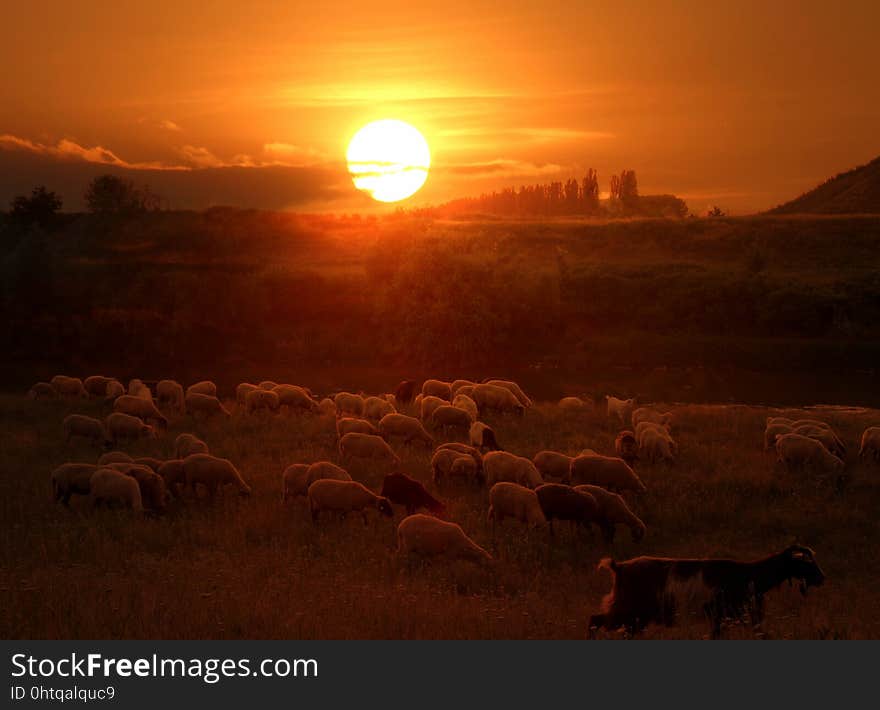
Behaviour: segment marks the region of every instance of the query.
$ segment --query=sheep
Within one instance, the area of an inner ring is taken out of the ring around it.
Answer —
[[[143,420],[135,416],[119,412],[114,412],[106,417],[104,421],[107,433],[114,445],[121,439],[134,439],[142,437],[149,438],[155,438],[156,434],[155,429],[151,425],[145,424]]]
[[[72,438],[76,436],[88,439],[97,444],[103,445],[108,438],[104,426],[100,420],[83,415],[75,414],[71,414],[64,418],[63,423],[63,429],[65,437],[65,441],[69,443]]]
[[[441,406],[448,405],[450,401],[431,395],[423,396],[419,404],[419,409],[420,419],[424,422],[429,421],[434,411]]]
[[[445,511],[445,505],[429,493],[420,482],[402,473],[390,473],[384,477],[380,495],[388,499],[391,503],[405,506],[408,516],[423,508],[435,515],[443,515]]]
[[[433,455],[431,461],[432,479],[438,487],[444,478],[462,478],[466,480],[479,482],[481,478],[481,472],[473,456],[453,449],[438,448]]]
[[[306,496],[310,485],[316,481],[325,479],[343,481],[352,481],[351,476],[345,470],[329,461],[322,461],[309,464],[294,464],[286,468],[282,476],[283,487],[282,502],[301,496]]]
[[[773,417],[766,417],[766,425],[769,426],[773,424],[784,424],[789,427],[790,427],[794,424],[794,420],[790,418],[784,417],[777,416]]]
[[[293,498],[307,491],[307,485],[303,485],[309,469],[309,464],[299,464],[287,465],[282,474],[282,491],[281,502],[285,503],[288,499]]]
[[[846,448],[840,439],[830,427],[824,427],[811,424],[805,424],[793,428],[792,433],[803,435],[821,442],[830,452],[842,460],[846,459]]]
[[[555,451],[545,450],[540,452],[533,457],[533,463],[541,475],[545,480],[550,479],[564,483],[570,482],[570,467],[573,457]]]
[[[131,396],[140,397],[145,389],[149,394],[149,388],[139,379],[135,378],[129,381],[127,390],[127,394]],[[149,397],[151,400],[152,396],[150,393]]]
[[[515,483],[502,481],[494,484],[490,490],[489,499],[488,520],[494,523],[500,523],[506,518],[513,518],[532,526],[546,526],[547,521],[535,491]]]
[[[322,479],[316,481],[309,486],[307,495],[311,514],[313,522],[317,522],[321,512],[328,511],[340,513],[344,516],[349,512],[361,511],[365,525],[367,521],[366,509],[376,508],[381,515],[392,518],[393,512],[390,501],[383,496],[377,495],[360,483],[355,481],[344,481],[328,479]]]
[[[343,417],[336,420],[337,437],[341,437],[350,432],[354,432],[375,435],[379,433],[376,427],[370,422],[364,419],[360,419],[351,417]]]
[[[770,422],[769,419],[765,429],[764,438],[764,450],[769,451],[771,447],[774,447],[777,436],[794,432],[790,424],[782,422]]]
[[[827,450],[825,446],[818,440],[799,434],[792,433],[778,436],[776,440],[776,448],[778,461],[790,472],[809,467],[816,473],[842,474],[845,462]]]
[[[156,387],[157,399],[160,406],[165,405],[170,406],[182,414],[185,412],[185,395],[182,385],[174,380],[165,379],[158,382]]]
[[[58,398],[59,394],[55,387],[51,383],[43,382],[36,382],[30,389],[27,395],[28,399],[39,400],[53,400]]]
[[[457,442],[447,442],[437,447],[437,451],[444,450],[451,450],[459,453],[468,455],[474,460],[478,475],[482,477],[483,469],[483,457],[480,450],[472,446]]]
[[[481,384],[474,386],[470,395],[478,407],[481,417],[491,411],[501,414],[513,413],[520,416],[524,414],[525,408],[510,390],[496,385]]]
[[[87,399],[88,394],[83,385],[82,381],[78,378],[61,375],[56,375],[51,379],[50,383],[61,397],[77,397]]]
[[[104,467],[108,465],[108,464],[121,462],[124,463],[133,463],[133,458],[127,453],[120,451],[111,451],[100,456],[97,462],[97,466]]]
[[[260,389],[259,386],[251,383],[243,382],[236,385],[236,403],[239,408],[244,408],[247,394],[250,392]]]
[[[483,456],[483,466],[486,477],[487,485],[491,486],[500,481],[510,481],[534,489],[544,483],[541,475],[531,460],[503,451],[493,451]]]
[[[135,479],[125,474],[110,468],[98,468],[91,476],[89,482],[89,495],[91,506],[95,508],[101,505],[115,506],[119,505],[123,507],[130,508],[136,513],[143,513],[143,504],[139,484]]]
[[[672,426],[672,412],[662,413],[650,407],[640,407],[633,410],[631,414],[631,423],[636,428],[640,422],[650,422],[658,424],[668,429]]]
[[[466,395],[457,394],[453,397],[452,406],[461,409],[469,414],[472,422],[477,420],[479,416],[478,408],[473,399]]]
[[[575,490],[592,495],[598,506],[597,522],[602,530],[606,541],[610,544],[614,540],[616,524],[622,524],[629,527],[633,541],[638,542],[643,539],[646,529],[644,522],[631,510],[622,496],[595,485],[577,485]]]
[[[638,455],[651,463],[666,462],[674,463],[675,459],[673,443],[670,438],[658,429],[649,429],[643,432],[640,442]]]
[[[333,398],[337,409],[338,416],[352,416],[360,418],[364,417],[364,399],[359,395],[346,392],[340,392]]]
[[[402,380],[397,386],[394,392],[396,400],[401,404],[408,404],[413,401],[418,387],[417,381],[409,380]]]
[[[567,396],[560,399],[557,405],[560,409],[566,412],[584,412],[590,408],[588,402],[581,398],[573,396]]]
[[[182,459],[192,454],[199,453],[210,453],[208,445],[201,439],[190,433],[180,433],[175,440],[175,455],[177,459]]]
[[[158,473],[159,470],[165,461],[153,457],[146,456],[140,457],[134,459],[133,463],[138,465],[145,466]]]
[[[300,409],[310,412],[318,412],[318,405],[310,395],[305,388],[299,386],[286,384],[279,384],[272,390],[278,397],[280,407],[288,407],[289,410]]]
[[[280,408],[280,401],[278,396],[275,392],[270,390],[258,389],[247,394],[246,399],[246,411],[249,415],[259,411],[267,411],[271,413],[277,413]]]
[[[99,468],[95,465],[86,463],[65,463],[53,470],[51,478],[54,500],[68,506],[72,494],[88,495],[90,491],[90,480],[93,473]]]
[[[229,460],[202,453],[188,455],[183,461],[183,466],[186,485],[190,487],[194,495],[196,495],[198,483],[203,485],[207,488],[210,499],[214,498],[219,487],[227,484],[232,485],[238,489],[240,495],[247,496],[251,495],[251,488],[245,482],[236,468]]]
[[[613,492],[631,491],[642,493],[647,488],[628,464],[623,459],[592,454],[581,454],[572,460],[570,468],[570,479],[574,485],[585,484],[597,485]]]
[[[607,415],[609,418],[616,417],[625,425],[631,423],[631,416],[636,400],[632,398],[625,400],[610,396],[606,396]]]
[[[875,426],[866,428],[863,433],[860,442],[859,459],[862,461],[871,460],[875,462],[880,461],[880,427]]]
[[[388,401],[380,397],[370,396],[364,402],[364,417],[378,422],[385,416],[396,412],[395,407]]]
[[[472,384],[464,385],[458,387],[454,392],[454,396],[461,395],[467,396],[473,399],[473,391],[476,386],[476,383]]]
[[[463,387],[472,387],[478,384],[474,381],[466,379],[455,379],[450,385],[450,398],[454,400],[454,399],[461,389]]]
[[[405,445],[414,442],[422,442],[428,447],[433,447],[434,439],[424,428],[418,419],[403,414],[393,413],[386,415],[380,420],[378,428],[379,434],[387,441],[398,438],[402,438]]]
[[[176,497],[180,497],[182,488],[186,485],[186,478],[183,463],[183,459],[178,458],[163,462],[157,471],[164,481],[167,490]]]
[[[599,564],[599,569],[609,569],[613,580],[611,592],[603,599],[601,612],[590,617],[589,623],[590,633],[599,628],[615,630],[623,626],[632,635],[653,623],[671,626],[691,610],[703,614],[711,626],[713,638],[720,636],[723,619],[740,619],[748,613],[753,625],[761,622],[764,612],[764,596],[787,580],[798,579],[801,593],[806,596],[809,587],[823,585],[825,576],[816,561],[813,550],[799,545],[792,545],[783,551],[752,562],[745,562],[729,559],[693,559],[640,557],[621,562],[606,557]]]
[[[433,396],[444,400],[448,402],[451,400],[451,384],[447,382],[435,379],[428,379],[423,383],[421,392],[424,397]]]
[[[440,520],[432,516],[424,514],[415,514],[407,517],[399,524],[397,532],[398,543],[397,556],[408,556],[414,554],[424,558],[445,557],[463,559],[482,565],[493,563],[493,559],[489,553],[470,539],[458,524]]]
[[[468,439],[469,435],[469,431],[473,421],[469,413],[456,407],[449,405],[443,405],[438,407],[433,411],[430,421],[433,429],[440,432],[446,436],[457,435],[461,438]]]
[[[524,408],[528,408],[532,406],[532,401],[523,391],[517,383],[512,381],[500,379],[491,379],[483,382],[484,384],[501,387],[510,391]]]
[[[500,451],[502,449],[498,443],[494,430],[488,425],[480,421],[476,421],[470,426],[468,438],[471,445],[481,451]]]
[[[349,461],[356,458],[384,461],[393,467],[397,467],[401,463],[399,458],[382,437],[378,436],[352,432],[345,435],[339,441],[339,452],[343,461]]]
[[[83,382],[84,388],[90,397],[102,397],[106,395],[107,384],[112,380],[109,377],[97,375],[93,375],[86,378]]]
[[[186,390],[186,396],[193,394],[197,394],[215,397],[217,397],[217,387],[214,382],[205,380],[207,381],[201,381],[191,385]]]
[[[116,399],[125,394],[124,386],[118,380],[112,379],[107,384],[105,390],[105,401],[112,404]]]
[[[160,427],[164,429],[168,427],[168,419],[160,412],[152,401],[133,395],[123,395],[116,399],[113,405],[114,412],[119,412],[143,419],[145,421],[154,422]]]
[[[629,429],[619,432],[615,440],[615,452],[619,458],[623,459],[628,465],[633,466],[635,462],[639,460],[638,451],[638,444],[634,432]]]
[[[194,417],[201,414],[208,416],[219,415],[230,417],[231,413],[225,408],[217,397],[198,393],[191,393],[185,396],[186,410],[188,414]]]
[[[143,508],[148,511],[159,514],[165,510],[168,492],[163,478],[148,466],[134,464],[125,471],[125,475],[132,477],[137,482],[140,492]]]
[[[269,391],[273,389],[278,386],[278,383],[268,380],[266,380],[259,383],[258,386],[261,389]]]
[[[328,417],[335,417],[337,413],[336,403],[332,399],[324,397],[318,404],[318,410],[321,416]]]

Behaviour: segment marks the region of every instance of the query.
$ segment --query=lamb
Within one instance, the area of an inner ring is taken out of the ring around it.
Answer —
[[[591,404],[581,398],[573,396],[567,396],[560,399],[557,406],[563,411],[575,413],[576,412],[584,412],[591,408]]]
[[[338,512],[344,516],[349,512],[361,511],[365,525],[367,521],[366,509],[376,508],[381,515],[391,518],[393,513],[390,501],[385,497],[377,495],[360,483],[355,481],[343,481],[327,479],[322,479],[316,481],[309,486],[307,495],[311,514],[313,522],[317,522],[322,511]]]
[[[105,389],[105,401],[112,403],[118,398],[125,394],[125,389],[120,381],[113,379],[108,382]]]
[[[466,395],[458,394],[453,397],[452,406],[461,409],[469,414],[471,421],[476,421],[479,416],[478,408],[473,399]]]
[[[156,434],[155,430],[151,425],[145,424],[143,420],[135,416],[119,412],[115,412],[105,417],[105,426],[109,437],[115,445],[121,439],[134,439],[142,437],[151,438],[155,438]]]
[[[367,419],[371,419],[377,422],[387,415],[395,413],[396,409],[391,403],[381,397],[371,396],[364,401],[364,415]]]
[[[205,380],[198,382],[189,386],[186,391],[186,396],[193,394],[197,394],[215,397],[217,397],[217,387],[214,382]]]
[[[486,476],[487,485],[491,486],[500,481],[514,482],[532,489],[536,488],[544,482],[541,475],[531,460],[504,451],[496,451],[486,454],[483,458],[483,465]]]
[[[93,375],[86,378],[83,382],[84,388],[89,395],[89,396],[100,397],[106,396],[107,384],[112,380],[109,377],[97,375]]]
[[[433,447],[434,439],[424,428],[418,419],[403,414],[393,413],[384,416],[379,423],[378,429],[381,436],[389,442],[396,438],[402,438],[405,445],[415,442],[423,443],[428,447]]]
[[[269,391],[274,390],[274,388],[278,386],[278,383],[268,380],[266,380],[259,383],[258,386],[261,389]]]
[[[418,387],[417,382],[410,380],[402,380],[397,386],[394,392],[396,400],[401,404],[408,404],[413,401]]]
[[[633,410],[631,416],[632,426],[637,427],[640,422],[650,422],[658,424],[665,427],[668,431],[672,423],[672,412],[662,413],[650,407],[640,407]]]
[[[633,466],[636,461],[639,460],[638,451],[638,444],[634,432],[630,430],[624,430],[619,433],[615,440],[615,452],[619,458],[623,459],[628,465]]]
[[[82,381],[78,378],[61,375],[56,375],[50,381],[52,385],[61,397],[77,397],[85,399],[88,398],[88,394],[83,385]]]
[[[53,470],[51,478],[54,500],[67,506],[73,494],[82,495],[88,495],[90,491],[90,480],[93,473],[99,468],[93,464],[81,463],[65,463]]]
[[[451,399],[451,385],[450,383],[435,379],[428,379],[423,383],[421,392],[424,397],[433,396],[449,402]]]
[[[306,496],[310,485],[316,481],[325,479],[343,481],[352,481],[351,476],[343,469],[329,461],[320,461],[310,465],[302,464],[294,464],[286,468],[282,476],[283,487],[282,502],[300,496]]]
[[[500,379],[491,379],[484,382],[486,384],[501,387],[508,390],[515,396],[517,400],[524,408],[528,408],[532,406],[532,401],[523,391],[518,384],[512,381]]]
[[[585,484],[597,485],[613,492],[631,491],[639,493],[646,491],[646,487],[630,466],[620,458],[603,456],[596,454],[582,454],[572,460],[570,470],[570,479],[574,485]]]
[[[342,417],[336,421],[337,437],[341,437],[348,433],[353,432],[375,435],[379,433],[376,427],[370,422],[364,419],[360,419],[351,417]]]
[[[280,407],[288,407],[289,410],[300,409],[310,412],[317,412],[319,408],[317,404],[305,388],[299,386],[286,384],[279,384],[272,390],[278,397]]]
[[[280,408],[280,401],[278,396],[275,392],[270,390],[258,389],[247,394],[246,399],[246,410],[247,414],[252,414],[258,411],[267,411],[271,413],[277,413]]]
[[[36,382],[31,388],[28,393],[27,398],[35,400],[53,400],[58,398],[59,394],[55,387],[50,383],[44,382]]]
[[[497,441],[494,430],[486,424],[480,421],[476,421],[470,426],[468,439],[472,446],[482,451],[498,451],[502,450]]]
[[[212,416],[220,414],[227,417],[231,416],[230,412],[224,408],[222,404],[217,397],[193,392],[186,395],[185,400],[186,409],[187,413],[194,417],[198,415]]]
[[[480,384],[473,387],[471,397],[477,405],[481,416],[491,411],[502,414],[511,413],[522,416],[525,410],[524,406],[510,390],[496,385]]]
[[[515,483],[509,482],[498,482],[490,488],[489,499],[488,519],[493,523],[500,523],[506,518],[513,518],[532,526],[546,526],[547,521],[535,491]]]
[[[606,396],[607,414],[609,418],[616,417],[624,424],[630,424],[632,412],[635,405],[635,399],[631,398],[626,400],[621,399],[611,396]]]
[[[99,457],[97,464],[100,467],[105,467],[109,464],[116,463],[133,463],[133,458],[127,453],[120,451],[113,451],[104,454]]]
[[[768,420],[765,430],[764,437],[764,450],[769,451],[771,447],[775,447],[776,438],[780,435],[793,433],[793,430],[790,424],[783,422],[772,422]]]
[[[809,437],[821,442],[830,452],[842,460],[846,459],[846,449],[843,443],[830,427],[824,427],[811,424],[805,424],[793,428],[792,433],[798,434]]]
[[[169,406],[176,410],[182,414],[185,412],[185,395],[182,385],[174,380],[165,379],[158,382],[156,389],[157,396],[157,400],[160,406],[164,405]]]
[[[553,533],[553,520],[560,520],[568,521],[589,529],[591,523],[599,523],[598,505],[595,499],[589,492],[577,490],[564,484],[546,483],[536,488],[535,493],[545,517],[549,523],[551,534]]]
[[[874,426],[865,429],[862,435],[860,443],[859,458],[862,461],[870,460],[874,462],[880,461],[880,427]]]
[[[390,473],[384,477],[380,495],[388,499],[391,503],[405,506],[408,516],[423,508],[435,515],[442,515],[445,511],[445,505],[429,493],[420,482],[402,473]]]
[[[570,467],[573,457],[555,451],[545,450],[540,452],[533,457],[533,462],[543,479],[550,479],[564,483],[570,482]]]
[[[201,439],[190,433],[180,433],[175,440],[175,454],[177,459],[183,459],[192,454],[199,453],[209,453],[208,445]]]
[[[339,440],[339,452],[343,461],[349,461],[355,458],[384,461],[396,468],[400,464],[400,460],[384,439],[379,436],[351,432],[345,435]]]
[[[720,636],[723,619],[744,617],[748,612],[753,625],[759,623],[764,615],[764,596],[787,580],[798,579],[801,593],[806,596],[809,587],[822,585],[825,578],[811,549],[798,545],[792,545],[783,551],[752,562],[745,562],[729,559],[689,559],[650,557],[640,557],[621,562],[605,557],[598,567],[610,570],[613,580],[612,590],[603,600],[601,613],[589,617],[590,633],[599,628],[614,630],[624,626],[630,634],[638,633],[652,623],[673,625],[697,602],[696,612],[703,614],[710,624],[713,637]]]
[[[136,513],[143,513],[142,499],[138,482],[133,478],[110,468],[99,468],[92,475],[89,482],[89,495],[92,508],[102,505],[115,506],[120,506],[132,509]]]
[[[842,474],[845,462],[827,450],[821,442],[809,437],[794,433],[778,436],[776,440],[776,448],[778,460],[791,472],[807,468],[812,469],[815,473]]]
[[[251,488],[243,480],[240,473],[229,460],[216,457],[203,453],[188,455],[183,461],[183,466],[186,485],[192,489],[193,494],[197,495],[197,485],[201,484],[206,487],[210,498],[214,498],[219,487],[225,485],[231,485],[238,489],[240,495],[247,496],[251,495]]]
[[[598,506],[597,522],[602,530],[606,541],[610,544],[614,540],[616,524],[622,524],[629,527],[634,542],[639,542],[645,535],[646,527],[642,520],[629,508],[626,502],[621,496],[594,485],[580,485],[575,487],[575,490],[592,495]]]
[[[321,416],[328,417],[335,417],[337,413],[336,403],[332,399],[324,397],[318,404],[318,410]]]
[[[168,491],[176,497],[181,497],[181,490],[186,484],[186,478],[183,463],[183,459],[178,458],[163,462],[157,471],[163,480]]]
[[[359,395],[346,392],[340,392],[334,398],[334,402],[336,406],[339,416],[352,416],[360,418],[364,417],[364,399]]]
[[[165,510],[168,493],[163,478],[149,467],[141,465],[134,464],[125,471],[125,475],[132,477],[137,483],[140,490],[141,501],[144,509],[154,513],[160,513]]]
[[[674,463],[675,458],[673,445],[670,438],[658,429],[647,429],[642,435],[639,447],[639,452],[640,456],[651,463],[666,462]]]
[[[415,514],[407,517],[399,524],[397,533],[398,539],[398,556],[408,556],[414,554],[424,558],[447,557],[467,560],[481,565],[490,564],[494,561],[489,553],[470,539],[459,525],[424,514]]]
[[[103,445],[107,439],[107,435],[104,426],[100,420],[83,415],[75,414],[70,414],[63,421],[63,429],[65,437],[65,441],[69,443],[72,438],[76,436],[88,439],[96,444]]]
[[[420,418],[423,422],[429,421],[435,410],[441,406],[448,405],[450,401],[431,395],[423,396],[423,397],[419,404]]]
[[[133,395],[124,395],[116,399],[113,405],[114,412],[119,412],[143,419],[148,422],[154,422],[160,427],[164,429],[168,427],[168,420],[158,409],[152,401]]]
[[[469,431],[473,421],[469,413],[456,407],[449,405],[443,405],[436,408],[431,415],[431,424],[434,430],[438,430],[446,436],[457,435],[461,438],[468,439],[469,435]]]
[[[435,485],[439,486],[444,478],[462,478],[468,481],[479,481],[481,472],[472,455],[455,450],[446,448],[438,448],[433,455],[431,461],[432,477]]]

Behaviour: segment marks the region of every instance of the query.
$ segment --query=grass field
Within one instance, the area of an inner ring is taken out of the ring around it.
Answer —
[[[49,472],[65,460],[93,462],[101,452],[85,444],[64,444],[60,422],[69,411],[103,414],[100,403],[39,403],[11,394],[0,397],[0,508],[6,537],[0,555],[0,635],[5,638],[154,638],[179,639],[260,638],[585,638],[587,621],[611,585],[609,576],[595,566],[604,555],[622,559],[641,554],[754,557],[773,552],[796,540],[813,547],[828,580],[803,600],[795,588],[784,587],[769,596],[766,621],[759,630],[732,624],[724,634],[730,638],[875,638],[880,636],[880,561],[876,555],[880,514],[880,472],[853,463],[862,428],[880,423],[880,411],[835,409],[820,413],[839,431],[850,451],[849,483],[840,494],[829,481],[795,479],[774,466],[774,455],[762,451],[763,422],[769,410],[754,407],[689,405],[675,408],[680,458],[677,464],[637,467],[649,491],[631,503],[649,527],[644,541],[635,545],[624,528],[610,547],[599,536],[563,529],[555,538],[508,521],[494,537],[486,519],[487,491],[461,487],[441,492],[450,503],[447,515],[500,560],[491,571],[462,563],[412,566],[395,559],[396,522],[373,519],[367,528],[359,518],[312,524],[305,503],[280,504],[280,474],[287,464],[336,458],[333,421],[310,417],[247,418],[237,415],[227,422],[201,424],[184,417],[174,420],[165,437],[132,445],[130,453],[171,458],[174,436],[192,430],[208,441],[213,453],[233,460],[255,491],[249,500],[228,494],[213,504],[203,500],[175,504],[159,519],[135,519],[125,512],[89,511],[81,499],[69,511],[51,501]],[[501,446],[528,457],[547,447],[573,454],[586,446],[610,453],[617,427],[598,414],[563,415],[555,406],[538,404],[521,420],[495,420]],[[687,620],[675,629],[651,627],[643,637],[703,638],[709,629],[702,623]],[[402,453],[404,471],[428,483],[430,453],[420,448]],[[351,467],[354,478],[378,489],[384,470]]]

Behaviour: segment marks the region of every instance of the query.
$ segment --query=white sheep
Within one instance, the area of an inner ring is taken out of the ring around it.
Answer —
[[[209,453],[209,447],[205,442],[196,436],[190,433],[180,433],[175,440],[175,455],[177,459],[183,459],[192,454],[199,453]]]
[[[330,480],[347,481],[353,480],[347,471],[329,461],[321,461],[310,464],[294,464],[286,468],[282,476],[283,488],[282,502],[300,496],[306,496],[310,485],[316,481],[326,479]]]
[[[536,488],[544,482],[540,474],[532,461],[526,458],[502,451],[495,451],[486,454],[483,458],[483,464],[487,485],[491,486],[500,481],[506,481],[520,484],[529,488]]]
[[[315,480],[309,487],[307,495],[311,514],[313,522],[317,522],[322,511],[341,513],[343,516],[349,512],[362,512],[365,524],[367,521],[366,510],[370,508],[376,508],[382,516],[393,517],[393,512],[390,501],[385,497],[375,494],[359,482],[327,479]]]
[[[794,424],[794,420],[790,418],[786,417],[776,416],[766,417],[766,425],[777,424],[784,424],[790,427]]]
[[[199,394],[208,396],[217,397],[217,387],[215,383],[211,381],[206,380],[195,383],[189,386],[186,391],[186,395],[195,394]]]
[[[478,407],[472,398],[466,395],[458,394],[453,397],[452,406],[461,409],[469,414],[471,421],[476,421],[479,417]]]
[[[625,425],[631,424],[631,415],[635,405],[635,398],[623,400],[610,395],[606,396],[607,416],[611,418],[616,417]]]
[[[137,378],[133,378],[135,379],[130,380],[127,390],[127,394],[131,396],[141,396],[142,391],[146,389],[149,393],[149,389],[143,382],[143,381]]]
[[[88,439],[92,441],[92,443],[102,445],[108,438],[104,426],[100,420],[83,415],[75,414],[70,414],[63,421],[63,429],[66,443],[70,441],[73,437],[80,437]]]
[[[666,462],[674,462],[675,458],[674,447],[670,437],[667,432],[658,428],[654,429],[652,428],[644,431],[639,439],[639,458],[647,461],[651,463]]]
[[[474,421],[468,412],[451,405],[443,405],[436,408],[431,415],[430,421],[432,428],[448,437],[451,434],[467,440],[470,428]]]
[[[432,477],[435,485],[439,486],[445,478],[463,479],[469,482],[480,481],[481,470],[473,456],[454,449],[438,448],[434,453],[431,460]]]
[[[132,463],[123,473],[137,481],[140,492],[143,508],[154,513],[160,513],[165,510],[168,496],[168,492],[163,478],[148,466]]]
[[[115,379],[111,379],[107,384],[105,390],[105,400],[111,403],[121,396],[125,395],[125,389],[121,382]]]
[[[130,455],[121,451],[112,451],[101,455],[98,459],[97,464],[100,467],[105,467],[110,464],[115,463],[133,463],[134,461]]]
[[[444,450],[450,450],[470,456],[474,461],[478,475],[482,477],[483,469],[483,455],[479,449],[470,445],[458,442],[446,442],[437,447],[437,451]]]
[[[335,403],[332,399],[324,397],[318,404],[318,410],[322,417],[335,417],[337,413],[337,408]]]
[[[597,522],[602,529],[606,539],[609,543],[613,541],[615,533],[615,524],[623,524],[630,528],[633,541],[638,542],[643,538],[646,531],[646,527],[643,521],[631,510],[622,496],[611,492],[599,486],[586,484],[575,486],[575,490],[591,494],[598,505],[598,517]]]
[[[821,442],[829,451],[840,459],[845,460],[846,456],[846,448],[834,431],[828,426],[823,427],[813,424],[803,424],[793,428],[792,433],[798,434],[809,437]]]
[[[450,385],[450,394],[452,399],[454,399],[461,389],[463,387],[472,387],[478,384],[474,381],[466,379],[455,379]]]
[[[246,484],[238,470],[229,460],[202,453],[188,455],[183,461],[183,466],[186,485],[191,488],[193,495],[197,495],[197,486],[200,484],[206,487],[210,498],[214,498],[219,487],[225,485],[231,485],[238,489],[240,495],[249,496],[252,489]]]
[[[557,406],[562,410],[566,412],[584,412],[591,408],[589,404],[584,399],[574,396],[567,396],[560,399]]]
[[[299,463],[287,466],[282,473],[282,491],[281,502],[284,503],[289,499],[293,498],[301,493],[296,492],[303,489],[307,490],[307,486],[303,485],[310,465]]]
[[[568,483],[570,480],[570,465],[573,458],[562,453],[549,450],[544,450],[535,455],[532,460],[543,479],[557,482]]]
[[[157,400],[160,406],[163,405],[170,406],[182,414],[185,412],[185,395],[184,390],[181,384],[174,380],[165,379],[158,382],[156,388]]]
[[[237,385],[236,390],[236,403],[239,408],[244,408],[247,394],[260,388],[259,386],[251,383],[244,382]]]
[[[515,483],[507,482],[498,482],[490,488],[489,499],[488,519],[493,523],[500,523],[506,518],[513,518],[532,526],[541,526],[546,525],[547,521],[535,491]]]
[[[340,438],[346,434],[352,432],[377,435],[379,432],[375,426],[370,422],[364,419],[360,419],[352,417],[342,417],[336,420],[336,424],[337,436]]]
[[[280,408],[280,401],[278,396],[274,391],[270,390],[259,389],[248,393],[246,397],[246,403],[245,407],[247,415],[253,414],[256,412],[264,412],[277,413]]]
[[[842,460],[833,454],[818,440],[799,434],[792,433],[778,436],[776,440],[776,448],[778,461],[784,465],[788,471],[792,472],[806,468],[810,468],[816,473],[841,474],[845,468]]]
[[[428,379],[423,383],[421,392],[424,397],[433,396],[447,401],[451,400],[451,383],[435,379]]]
[[[388,401],[382,397],[370,396],[364,402],[364,417],[378,422],[385,416],[396,412],[395,407]]]
[[[139,483],[135,479],[116,470],[109,468],[99,468],[91,476],[89,484],[89,495],[92,508],[102,505],[127,507],[138,513],[144,512]]]
[[[168,491],[169,491],[176,497],[181,497],[181,489],[186,485],[185,471],[183,465],[183,459],[170,459],[162,463],[157,472],[162,478]]]
[[[53,470],[51,477],[52,488],[55,501],[68,505],[72,494],[88,495],[90,491],[90,480],[93,473],[99,468],[95,465],[86,463],[65,463]]]
[[[82,382],[85,389],[90,396],[101,397],[106,396],[106,392],[107,384],[112,380],[109,377],[97,375],[93,375],[88,377]]]
[[[56,375],[51,379],[50,383],[56,390],[61,397],[73,397],[88,398],[88,394],[83,385],[82,381],[78,378],[61,375]]]
[[[474,400],[482,417],[491,411],[503,414],[510,413],[521,415],[525,412],[525,407],[509,389],[500,386],[488,384],[480,384],[474,386],[469,396]]]
[[[120,439],[155,438],[156,434],[154,427],[145,423],[141,418],[120,412],[114,412],[105,418],[104,423],[108,436],[115,445]]]
[[[334,398],[338,416],[353,416],[359,418],[363,418],[364,414],[364,399],[359,395],[348,392],[339,392]]]
[[[631,420],[633,427],[637,427],[642,422],[649,422],[658,424],[669,430],[672,424],[673,416],[671,412],[662,413],[650,407],[640,407],[633,410],[631,416]]]
[[[297,385],[283,384],[279,384],[272,390],[278,397],[280,407],[286,407],[290,410],[299,409],[310,412],[317,412],[319,407],[306,389]]]
[[[528,408],[532,406],[532,401],[523,391],[517,383],[509,380],[497,379],[486,380],[485,384],[501,387],[508,390],[515,396],[517,400],[524,408]]]
[[[383,461],[394,467],[399,466],[400,460],[384,439],[379,436],[351,432],[345,435],[339,440],[339,453],[343,461],[349,461],[353,459],[361,459]]]
[[[27,398],[35,400],[53,400],[58,398],[59,394],[55,387],[51,383],[43,382],[36,382],[31,388],[28,393]]]
[[[459,525],[424,514],[415,514],[407,517],[399,524],[397,533],[398,541],[397,555],[404,556],[414,554],[424,558],[442,557],[463,559],[480,564],[491,564],[493,560],[490,554],[467,536]]]
[[[143,419],[144,421],[153,422],[162,428],[167,428],[168,424],[168,420],[158,409],[152,401],[136,395],[123,395],[116,399],[113,405],[114,412],[119,412]]]
[[[392,413],[384,416],[379,423],[378,431],[385,440],[390,442],[394,439],[402,439],[405,446],[414,442],[420,442],[429,447],[433,447],[434,439],[424,428],[419,420],[404,414]]]
[[[229,417],[232,415],[225,408],[217,397],[193,392],[186,395],[185,400],[186,410],[188,414],[194,417],[198,415],[212,416],[217,414]]]
[[[863,433],[860,442],[859,459],[863,461],[870,460],[876,462],[880,461],[880,427],[875,426],[866,428]]]
[[[494,451],[501,450],[494,431],[490,426],[480,421],[476,421],[469,427],[468,438],[470,445],[482,451]]]
[[[266,380],[259,383],[258,386],[260,389],[267,390],[272,390],[279,385],[277,382]]]
[[[777,421],[771,421],[768,419],[764,435],[764,450],[767,451],[772,447],[774,447],[777,436],[792,433],[793,429],[789,423]]]
[[[645,491],[646,487],[630,466],[623,459],[604,456],[592,452],[588,453],[583,452],[572,460],[570,468],[570,480],[574,485],[587,484],[596,485],[611,491],[624,491],[628,490],[640,493]]]
[[[448,405],[449,401],[433,395],[426,395],[428,396],[423,396],[418,405],[419,409],[420,419],[424,422],[429,421],[434,411],[441,406]]]

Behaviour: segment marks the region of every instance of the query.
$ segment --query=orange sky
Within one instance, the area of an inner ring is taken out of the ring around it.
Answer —
[[[233,2],[146,2],[142,3],[69,2],[21,3],[4,8],[0,41],[0,200],[38,180],[65,192],[107,162],[153,185],[176,207],[238,201],[244,206],[348,210],[366,203],[353,190],[341,164],[348,139],[364,122],[385,116],[407,120],[421,129],[431,144],[434,165],[426,186],[406,204],[434,203],[507,185],[565,178],[596,166],[605,191],[610,173],[634,167],[643,192],[674,192],[698,210],[714,202],[734,212],[757,211],[787,200],[832,174],[880,155],[880,63],[876,49],[880,2],[860,2],[532,2],[357,3]],[[66,195],[68,206],[76,207],[77,195]]]

